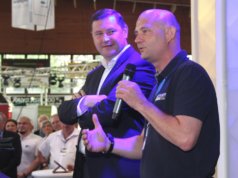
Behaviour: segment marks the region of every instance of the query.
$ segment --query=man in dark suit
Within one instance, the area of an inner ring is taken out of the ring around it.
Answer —
[[[17,133],[11,132],[4,130],[4,127],[7,120],[6,116],[1,111],[0,114],[0,172],[11,178],[16,178],[17,176],[17,167],[20,163],[21,159],[21,155],[22,151],[20,139],[19,135]]]
[[[139,85],[145,96],[149,95],[154,83],[154,78],[155,70],[153,66],[141,58],[138,52],[127,42],[128,32],[128,27],[123,18],[117,11],[110,9],[102,9],[93,14],[91,21],[92,23],[92,35],[95,47],[104,58],[101,62],[102,64],[87,75],[86,81],[80,92],[80,97],[73,100],[63,102],[59,108],[59,116],[62,121],[68,124],[72,124],[78,121],[81,128],[88,128],[93,129],[92,114],[97,113],[105,131],[116,137],[127,138],[139,134],[143,128],[144,120],[140,114],[123,103],[121,113],[117,119],[113,120],[112,117],[112,113],[116,98],[115,93],[117,84],[122,78],[126,65],[130,63],[136,65],[136,70],[132,80]],[[97,178],[139,178],[139,161],[127,159],[107,153],[91,153],[86,150],[86,155],[84,158],[84,164],[80,161],[79,156],[77,156],[75,165],[74,176],[78,178],[80,173],[84,173],[82,177]],[[84,151],[79,143],[80,156]]]

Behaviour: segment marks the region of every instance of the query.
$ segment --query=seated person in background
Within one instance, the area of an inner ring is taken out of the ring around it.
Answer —
[[[0,112],[0,175],[3,174],[10,177],[11,178],[16,178],[17,176],[17,167],[20,163],[21,159],[21,154],[22,152],[20,138],[18,134],[14,132],[9,132],[11,131],[4,130],[5,123],[7,122],[7,118],[4,113]]]
[[[17,132],[17,121],[12,119],[8,119],[6,122],[5,126],[5,130],[15,132]]]
[[[78,141],[79,131],[80,130],[76,129],[74,125],[67,125],[60,122],[62,129],[51,134],[41,143],[38,149],[38,160],[42,163],[46,163],[49,159],[49,163],[48,168],[50,169],[54,169],[58,167],[58,165],[53,161],[56,161],[62,165],[64,167],[69,169],[67,170],[72,170],[75,162],[76,146]]]
[[[25,178],[25,177],[29,178],[32,171],[36,169],[37,169],[38,165],[34,164],[33,164],[36,159],[36,155],[38,146],[40,143],[42,139],[41,137],[32,133],[33,127],[33,123],[32,125],[31,119],[25,116],[23,116],[18,119],[18,132],[20,136],[21,140],[22,150],[22,155],[21,162],[17,169],[18,178]]]
[[[45,136],[43,132],[42,131],[42,125],[43,121],[48,121],[49,119],[49,117],[47,115],[43,114],[39,116],[37,120],[38,122],[38,130],[37,130],[33,133],[42,137],[44,137]]]
[[[43,121],[42,126],[42,131],[45,136],[44,138],[47,138],[50,134],[54,132],[53,126],[52,125],[50,121],[48,119],[47,121]]]
[[[50,121],[53,127],[54,131],[62,130],[61,129],[62,127],[60,126],[62,126],[60,122],[60,120],[58,114],[55,114],[50,117]]]

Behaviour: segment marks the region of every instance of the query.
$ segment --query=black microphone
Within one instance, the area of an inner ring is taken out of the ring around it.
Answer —
[[[132,64],[127,64],[127,65],[124,72],[122,80],[126,80],[128,81],[132,79],[134,74],[136,70],[136,66]],[[117,118],[120,113],[122,103],[122,99],[120,99],[118,98],[115,103],[113,111],[112,118],[113,120],[117,119]]]

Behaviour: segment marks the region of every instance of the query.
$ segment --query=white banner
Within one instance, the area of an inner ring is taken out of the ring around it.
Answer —
[[[33,30],[46,30],[55,28],[55,19],[54,0],[12,0],[12,27],[17,28]]]

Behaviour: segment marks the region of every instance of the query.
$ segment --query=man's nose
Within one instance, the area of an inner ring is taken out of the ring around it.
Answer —
[[[103,35],[103,40],[105,41],[109,41],[110,37],[109,39],[109,34],[108,36],[105,32]]]
[[[138,34],[135,38],[134,42],[136,43],[136,44],[140,42],[141,39],[140,38]]]

